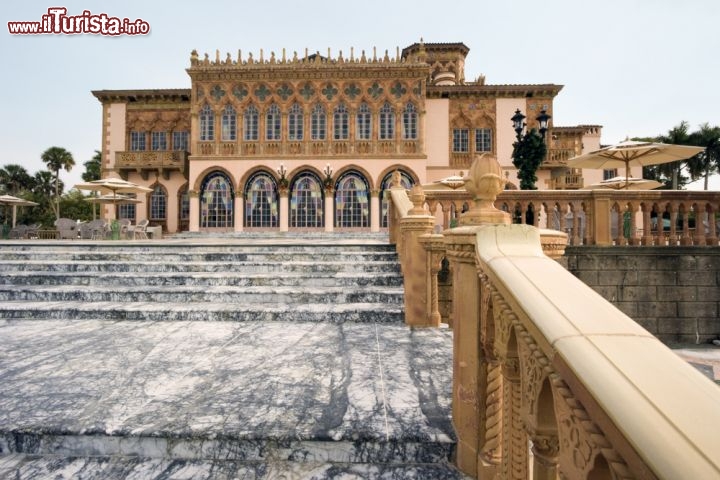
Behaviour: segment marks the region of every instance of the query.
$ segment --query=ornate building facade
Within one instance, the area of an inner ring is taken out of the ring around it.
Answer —
[[[392,55],[350,51],[348,55],[281,53],[230,56],[191,53],[189,73],[191,88],[159,90],[104,90],[91,92],[103,105],[102,163],[104,176],[119,176],[154,189],[137,205],[120,206],[120,215],[138,220],[146,218],[167,232],[317,229],[325,231],[352,229],[379,231],[386,226],[386,205],[381,196],[396,169],[406,185],[436,181],[468,169],[474,154],[487,152],[497,157],[510,184],[517,183],[511,156],[515,136],[510,119],[516,110],[526,113],[528,128],[537,127],[536,117],[542,110],[552,116],[554,99],[562,85],[487,85],[484,76],[467,82],[464,70],[468,47],[461,43],[424,43],[420,41]],[[581,188],[583,178],[567,170],[565,160],[600,145],[600,126],[553,127],[551,122],[547,137],[549,152],[538,174],[538,188]]]

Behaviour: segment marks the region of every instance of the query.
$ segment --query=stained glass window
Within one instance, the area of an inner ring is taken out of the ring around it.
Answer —
[[[297,176],[292,185],[290,197],[290,227],[313,228],[322,228],[324,225],[324,211],[323,206],[324,198],[322,185],[319,178],[308,171]]]
[[[356,172],[347,172],[338,180],[335,195],[335,227],[342,228],[360,228],[369,226],[370,215],[369,206],[369,190],[367,182],[362,175]]]
[[[275,182],[271,175],[265,172],[259,172],[252,176],[247,183],[245,190],[245,199],[244,203],[245,211],[245,225],[250,228],[257,227],[266,227],[273,228],[278,226],[278,205],[277,190]]]
[[[206,177],[201,188],[200,199],[200,224],[201,228],[229,228],[233,226],[234,195],[231,183],[228,177],[223,172],[213,172]]]

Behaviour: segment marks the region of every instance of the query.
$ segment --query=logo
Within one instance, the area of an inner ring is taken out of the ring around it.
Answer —
[[[61,34],[65,35],[84,34],[92,34],[113,36],[126,35],[147,35],[150,31],[149,23],[141,19],[133,20],[111,16],[105,13],[95,14],[86,9],[79,15],[68,15],[66,7],[52,7],[47,9],[47,14],[43,14],[40,21],[23,21],[7,22],[9,34],[20,35]]]

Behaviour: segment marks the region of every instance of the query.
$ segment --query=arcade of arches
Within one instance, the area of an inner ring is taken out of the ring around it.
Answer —
[[[211,171],[202,177],[196,195],[200,211],[199,225],[201,230],[234,231],[249,229],[320,229],[324,230],[341,229],[376,230],[387,227],[387,201],[379,193],[389,188],[392,172],[387,172],[381,179],[379,189],[372,189],[373,182],[359,169],[348,168],[334,178],[323,178],[312,168],[301,168],[289,178],[280,177],[274,172],[262,167],[255,170],[242,182],[235,182],[227,172],[219,170]],[[181,212],[189,216],[188,205],[192,197],[185,188],[180,194]],[[416,181],[410,172],[398,168],[403,186],[410,188]],[[286,213],[282,207],[284,201],[287,206]],[[187,217],[180,220],[185,222],[190,221]]]

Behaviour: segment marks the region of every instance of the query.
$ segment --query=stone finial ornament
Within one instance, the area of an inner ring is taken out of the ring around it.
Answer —
[[[422,188],[420,185],[414,185],[410,191],[409,197],[413,205],[413,207],[408,211],[408,215],[426,215],[429,213],[424,206],[426,197]]]
[[[495,157],[487,153],[480,155],[476,155],[465,179],[465,188],[472,196],[474,203],[470,210],[461,215],[459,221],[459,225],[504,224],[511,224],[510,214],[494,207],[494,202],[498,194],[503,191],[505,183],[499,163]]]

